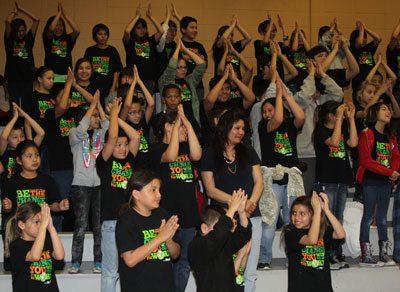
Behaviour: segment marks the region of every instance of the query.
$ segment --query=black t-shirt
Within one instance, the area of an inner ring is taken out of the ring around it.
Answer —
[[[96,159],[96,169],[101,181],[101,221],[110,220],[117,220],[120,208],[125,201],[124,197],[128,182],[132,175],[135,157],[130,151],[125,159],[119,159],[115,158],[111,155],[107,162],[103,160],[102,151]]]
[[[353,182],[354,180],[347,153],[347,147],[346,142],[349,137],[347,128],[347,124],[344,124],[342,128],[342,133],[340,142],[338,147],[329,146],[324,142],[331,137],[335,129],[329,129],[322,125],[315,128],[314,133],[314,146],[316,154],[316,182],[327,183],[334,183],[349,184]]]
[[[173,54],[174,53],[176,48],[176,44],[175,41],[173,41],[169,43],[165,43],[164,50],[160,53],[156,51],[155,53],[156,61],[157,79],[157,81],[167,67],[170,59]],[[156,82],[156,86],[158,87],[158,82]]]
[[[70,108],[60,117],[56,119],[55,114],[55,108],[50,108],[52,109],[47,110],[45,114],[47,140],[47,143],[49,151],[49,162],[51,171],[64,170],[73,170],[73,157],[69,141],[69,133],[70,129],[77,127],[76,116],[76,108]]]
[[[400,75],[400,49],[396,47],[392,50],[389,49],[389,45],[388,44],[386,52],[387,64],[397,77],[397,79],[396,83],[394,87],[394,91],[400,91],[400,81],[399,83]]]
[[[44,202],[50,205],[53,203],[61,201],[61,200],[57,186],[53,178],[46,173],[42,173],[38,174],[36,178],[28,179],[21,176],[20,173],[16,173],[10,180],[8,180],[4,188],[4,193],[2,193],[2,199],[7,198],[11,199],[12,205],[12,213],[14,213],[17,207],[27,202],[33,201],[37,203],[41,206]]]
[[[214,76],[218,76],[218,66],[224,54],[224,46],[218,47],[215,43],[212,48],[213,52],[214,66]],[[229,52],[228,53],[226,59],[226,64],[232,63],[234,70],[238,73],[239,79],[241,79],[240,62],[239,58],[234,54]],[[242,41],[240,40],[232,44],[233,48],[239,53],[241,53],[244,49],[244,47],[242,47]]]
[[[241,188],[250,199],[251,197],[254,185],[252,173],[252,167],[261,164],[261,162],[253,147],[243,143],[244,148],[247,153],[247,165],[243,168],[239,168],[236,161],[231,164],[226,164],[221,174],[216,173],[214,158],[213,148],[207,148],[203,153],[200,170],[203,171],[212,171],[216,188],[230,195],[235,191]],[[258,206],[250,217],[261,216]],[[221,203],[219,203],[213,200],[217,205]]]
[[[128,267],[121,256],[119,258],[119,271],[121,287],[121,292],[140,292],[144,291],[155,292],[159,291],[168,292],[174,292],[171,257],[165,241],[163,243],[148,255],[146,259],[138,263],[132,268]],[[162,219],[168,220],[169,216],[164,209],[159,208],[152,211],[150,216],[146,217],[142,216],[134,210],[130,209],[121,215],[118,220],[116,227],[116,240],[119,256],[128,251],[132,251],[146,244],[158,235]],[[177,241],[176,234],[172,240]]]
[[[331,278],[329,262],[326,252],[335,240],[332,238],[333,232],[332,228],[327,229],[323,238],[318,240],[317,244],[306,246],[299,243],[299,242],[303,236],[308,234],[309,229],[298,229],[293,226],[289,226],[285,231],[285,239],[288,261],[288,292],[303,292],[301,291],[318,292],[322,291],[326,292],[333,291],[331,283]]]
[[[53,261],[52,257],[53,247],[49,235],[47,235],[45,241],[40,260],[35,262],[30,262],[26,261],[26,255],[32,248],[34,241],[28,241],[18,238],[10,244],[10,254],[12,269],[12,284],[14,292],[36,292],[40,291],[53,292],[59,291],[53,267]]]
[[[262,165],[269,167],[274,167],[278,164],[287,167],[293,167],[299,164],[297,153],[296,144],[298,130],[294,124],[294,119],[290,118],[289,120],[283,123],[275,130],[267,134],[267,125],[270,120],[264,120],[260,121],[258,128],[259,137],[261,149]],[[285,173],[284,179],[277,181],[273,182],[281,185],[288,183],[288,177]]]
[[[31,112],[31,116],[44,130],[46,127],[45,118],[45,114],[48,109],[54,108],[54,104],[50,101],[51,95],[38,92],[39,91],[34,91],[33,94],[32,99]]]
[[[150,142],[149,137],[149,127],[146,122],[145,116],[144,112],[140,121],[139,124],[135,124],[129,121],[126,122],[137,131],[140,135],[140,143],[138,152],[136,158],[135,164],[135,168],[148,168],[149,162],[149,154],[148,156]]]
[[[188,42],[182,39],[184,46],[197,55],[201,55],[204,56],[206,62],[207,60],[208,62],[208,57],[206,51],[201,43],[195,41],[191,42]],[[188,65],[187,74],[191,74],[196,66],[196,64],[189,58],[187,61],[187,67]],[[203,88],[204,88],[202,80],[197,87],[198,89]]]
[[[245,229],[239,223],[234,232],[231,232],[233,224],[231,219],[225,215],[221,216],[211,232],[206,235],[202,236],[201,232],[190,242],[188,250],[188,257],[196,279],[197,291],[200,292],[240,291],[236,285],[234,265],[232,255],[238,251],[251,239],[251,221]]]
[[[351,51],[355,58],[359,66],[361,72],[357,76],[353,78],[352,83],[353,93],[358,90],[359,87],[373,67],[375,65],[375,61],[373,57],[377,49],[374,44],[374,41],[371,41],[363,47],[357,49],[352,46],[350,47]]]
[[[391,144],[389,139],[387,135],[379,133],[374,127],[369,128],[373,131],[374,137],[374,144],[372,149],[371,154],[372,159],[376,161],[385,167],[390,168],[391,152]],[[366,168],[363,179],[364,178],[377,180],[381,180],[386,182],[388,181],[388,177],[384,175],[378,174],[367,169]]]
[[[70,92],[70,97],[72,101],[72,105],[77,106],[84,103],[87,103],[87,101],[76,88],[72,86]],[[91,94],[94,95],[94,94],[97,89],[92,82],[87,86],[80,86]]]
[[[119,53],[114,46],[109,46],[104,49],[99,48],[96,44],[95,46],[88,47],[85,52],[84,57],[90,59],[92,64],[93,72],[91,82],[95,88],[100,90],[101,102],[104,107],[104,98],[108,96],[113,83],[114,77],[114,73],[118,72],[122,69],[122,65]]]
[[[151,161],[151,169],[155,171],[161,177],[162,181],[161,193],[162,195],[160,206],[168,211],[170,215],[178,215],[180,227],[188,228],[197,226],[200,220],[195,191],[195,185],[194,168],[190,156],[189,144],[186,142],[179,144],[179,149],[178,156],[174,162],[168,163],[161,163],[161,157],[168,147],[168,144],[161,142],[152,143],[149,154]]]
[[[14,176],[15,172],[15,168],[16,160],[15,161],[16,155],[16,150],[11,150],[7,148],[1,157],[1,162],[3,166],[4,170],[4,171],[1,176],[2,187],[7,180],[12,178]]]
[[[31,29],[25,36],[22,41],[16,41],[11,33],[9,37],[4,36],[4,41],[6,54],[7,58],[6,61],[5,74],[5,78],[10,81],[17,82],[32,82],[33,78],[33,70],[35,66],[34,62],[34,58],[33,54],[32,49],[34,45],[34,39]]]
[[[258,62],[258,57],[263,54],[271,55],[271,52],[269,43],[265,43],[264,45],[260,44],[263,42],[260,40],[255,40],[254,43],[255,52],[255,56],[257,60],[257,74],[261,74],[262,70],[260,70],[260,65]],[[284,70],[282,61],[278,58],[277,59],[277,70],[280,76],[283,78],[284,74]],[[281,51],[284,55],[287,51],[287,48]],[[279,43],[279,44],[282,49],[282,43]]]
[[[43,35],[43,41],[45,52],[45,65],[52,68],[56,74],[60,74],[65,75],[68,73],[68,67],[72,67],[72,57],[71,53],[74,47],[76,40],[72,40],[72,33],[63,35],[57,39],[56,35],[49,39],[47,37],[45,32]]]
[[[123,42],[126,53],[126,61],[127,67],[132,67],[136,65],[141,79],[145,81],[154,81],[157,76],[155,52],[156,52],[156,44],[155,35],[154,35],[145,40],[141,42],[137,42],[131,37],[128,43]]]
[[[159,124],[162,117],[165,113],[166,112],[160,112],[157,114],[152,116],[152,118],[150,120],[150,124],[152,128],[154,135],[158,135],[156,134],[159,133],[159,129],[160,125]]]
[[[261,74],[259,75],[255,75],[253,78],[253,82],[252,89],[255,95],[255,96],[260,98],[263,97],[264,94],[268,88],[270,84],[270,80],[267,80],[263,79],[263,75]]]
[[[328,69],[326,73],[329,77],[333,79],[339,87],[345,87],[349,85],[349,81],[346,80],[346,69]],[[321,82],[321,78],[319,77],[315,77],[315,82],[317,90],[320,90],[321,94],[327,94],[329,93]]]
[[[298,48],[297,52],[292,52],[290,51],[287,56],[289,61],[294,65],[298,73],[298,74],[295,78],[290,81],[289,82],[289,83],[294,84],[299,88],[302,86],[304,79],[308,76],[306,58],[307,60],[306,52],[305,48],[303,46]]]

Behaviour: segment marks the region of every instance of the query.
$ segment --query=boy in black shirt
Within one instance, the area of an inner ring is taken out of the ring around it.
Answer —
[[[251,224],[248,219],[245,210],[245,205],[247,198],[242,189],[233,192],[232,198],[229,204],[229,208],[225,215],[221,207],[215,206],[209,206],[205,211],[202,217],[201,233],[193,239],[189,246],[188,253],[190,263],[195,275],[198,292],[207,291],[207,292],[218,291],[234,291],[236,285],[234,264],[232,255],[241,249],[251,238]],[[234,232],[230,232],[233,226],[232,218],[237,210],[239,217],[239,223]]]

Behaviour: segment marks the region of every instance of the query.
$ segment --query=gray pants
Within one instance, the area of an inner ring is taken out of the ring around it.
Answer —
[[[73,204],[75,215],[75,222],[72,247],[72,263],[82,263],[83,249],[85,234],[88,225],[89,209],[91,208],[94,243],[94,262],[102,262],[101,243],[101,235],[100,212],[100,186],[95,187],[77,186],[72,186]]]

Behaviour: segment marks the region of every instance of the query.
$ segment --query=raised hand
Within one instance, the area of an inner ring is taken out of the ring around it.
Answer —
[[[241,189],[240,189],[236,192],[242,195],[242,200],[240,206],[239,204],[238,210],[237,208],[238,213],[242,213],[246,212],[246,205],[248,196],[246,194],[245,196],[245,191]]]
[[[283,28],[284,26],[281,18],[279,14],[277,14],[277,23],[280,28]]]
[[[308,69],[308,74],[311,75],[315,75],[315,69],[314,62],[311,60],[307,58],[306,60],[306,64]]]
[[[345,107],[346,109],[346,104],[341,104],[341,105],[337,107],[335,116],[337,120],[338,119],[343,119],[344,115]]]
[[[148,7],[146,11],[146,16],[149,18],[151,18],[152,14],[151,16],[151,2],[150,4],[149,2]]]
[[[228,203],[229,208],[228,211],[230,211],[234,213],[238,210],[242,203],[245,193],[242,189],[240,189],[238,190],[233,192],[233,193]]]
[[[356,110],[354,104],[352,102],[348,102],[346,105],[345,112],[346,117],[349,119],[352,119],[356,116],[355,115]]]
[[[50,209],[47,203],[44,203],[41,208],[41,212],[40,227],[48,229],[46,228],[48,227],[50,220],[51,216]]]
[[[314,214],[316,214],[321,213],[322,209],[320,200],[316,192],[314,190],[312,196],[311,200],[311,204],[313,209]]]
[[[329,209],[329,201],[328,197],[325,193],[321,192],[320,192],[318,196],[320,197],[318,198],[320,202],[322,210],[325,212],[327,212]]]
[[[164,219],[162,219],[161,224],[159,230],[159,232],[157,236],[161,238],[163,242],[165,242],[172,239],[174,235],[179,227],[178,220],[178,218],[175,214],[173,217],[172,215],[168,221],[167,221]]]
[[[116,98],[115,98],[112,104],[109,113],[110,111],[110,115],[114,115],[118,116],[119,113],[121,108],[122,102],[120,101]]]
[[[141,16],[141,4],[140,1],[136,9],[136,16],[139,17]]]
[[[12,201],[8,198],[6,198],[2,200],[2,207],[3,211],[6,211],[7,212],[11,210],[12,208]]]

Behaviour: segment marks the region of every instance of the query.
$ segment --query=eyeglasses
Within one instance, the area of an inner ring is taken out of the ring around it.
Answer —
[[[179,69],[185,69],[186,71],[187,67],[188,66],[178,66],[176,67],[179,71]]]

